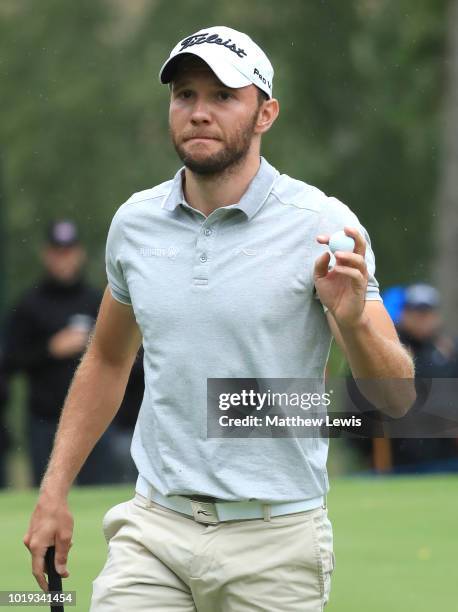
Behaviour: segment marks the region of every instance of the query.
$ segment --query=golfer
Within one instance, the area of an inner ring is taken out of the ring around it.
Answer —
[[[72,483],[94,445],[111,422],[121,402],[131,367],[141,342],[144,348],[145,393],[130,449],[139,474],[133,499],[110,508],[102,522],[108,546],[108,560],[93,584],[91,611],[246,612],[319,612],[327,602],[334,563],[332,526],[327,516],[326,438],[207,438],[207,378],[322,378],[333,336],[345,352],[355,378],[413,377],[413,366],[382,303],[374,275],[375,263],[367,233],[347,206],[314,187],[280,173],[260,156],[261,139],[277,119],[280,104],[272,95],[273,68],[263,51],[247,35],[225,27],[209,27],[179,41],[160,71],[160,81],[170,86],[169,124],[173,144],[184,166],[172,180],[135,194],[116,212],[108,235],[106,257],[108,282],[93,336],[68,393],[51,458],[24,542],[31,552],[33,573],[42,589],[47,589],[43,560],[48,545],[56,544],[56,571],[67,578],[67,559],[72,537],[73,521],[67,498]],[[355,241],[354,253],[337,252],[335,266],[329,271],[328,235],[343,228]],[[389,403],[393,415],[404,410],[394,396]]]

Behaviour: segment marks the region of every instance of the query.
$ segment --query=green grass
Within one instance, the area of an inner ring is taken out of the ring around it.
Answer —
[[[328,498],[329,513],[334,526],[336,569],[333,579],[331,600],[325,612],[447,612],[458,608],[457,534],[458,530],[458,477],[399,477],[389,479],[337,478],[332,481],[332,488]],[[64,582],[66,590],[77,590],[78,605],[71,610],[88,611],[92,581],[101,569],[105,559],[106,547],[101,528],[102,517],[109,507],[132,496],[132,488],[107,487],[91,489],[73,489],[70,502],[75,519],[75,530],[69,564],[70,577]],[[37,588],[30,572],[30,557],[22,542],[36,497],[36,491],[0,493],[1,546],[0,569],[0,590],[33,590]]]

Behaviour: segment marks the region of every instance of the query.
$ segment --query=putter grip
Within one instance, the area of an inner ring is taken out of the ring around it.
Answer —
[[[45,557],[46,572],[48,576],[49,591],[60,592],[62,591],[62,578],[57,572],[55,568],[55,548],[55,546],[48,547]],[[50,604],[51,611],[56,612],[64,612],[64,606],[60,604],[54,605]]]

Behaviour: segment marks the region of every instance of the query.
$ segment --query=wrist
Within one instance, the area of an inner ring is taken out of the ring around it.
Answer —
[[[48,516],[53,516],[60,513],[63,509],[68,508],[68,498],[65,496],[59,496],[53,495],[49,496],[41,493],[36,503],[36,509],[38,513],[46,514]]]
[[[67,502],[67,499],[70,487],[69,485],[62,483],[47,482],[45,478],[41,485],[40,489],[39,498],[46,503],[60,503],[63,501]]]
[[[361,331],[366,331],[370,326],[370,320],[367,314],[362,313],[358,318],[351,321],[340,321],[337,319],[335,319],[341,333],[355,333]]]

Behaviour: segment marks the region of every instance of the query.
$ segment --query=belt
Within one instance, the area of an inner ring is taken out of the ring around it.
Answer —
[[[139,474],[136,486],[136,492],[148,500],[175,511],[194,518],[198,522],[210,524],[234,520],[261,519],[267,520],[271,517],[307,511],[320,507],[326,507],[326,501],[324,496],[293,502],[265,503],[258,501],[235,501],[231,502],[219,501],[203,501],[203,499],[213,499],[200,496],[183,496],[179,495],[164,496]]]

